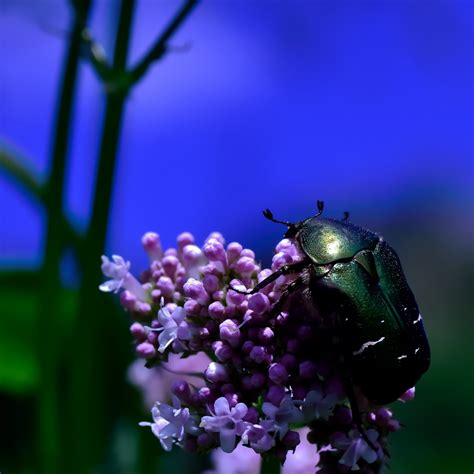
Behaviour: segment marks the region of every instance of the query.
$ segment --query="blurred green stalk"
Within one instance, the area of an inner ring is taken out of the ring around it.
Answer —
[[[98,289],[101,278],[99,269],[100,257],[104,249],[109,216],[117,153],[125,101],[129,88],[111,87],[106,89],[107,97],[102,132],[92,214],[81,257],[82,274],[79,298],[79,305],[72,332],[77,338],[77,349],[71,353],[71,388],[68,399],[67,413],[69,427],[72,435],[67,447],[68,458],[75,461],[68,472],[87,473],[99,461],[108,436],[107,424],[108,404],[112,404],[116,394],[107,392],[107,388],[104,383],[107,379],[107,359],[112,360],[109,354],[115,349],[108,345],[108,333],[114,330],[114,323],[101,319],[104,315],[100,310],[101,301]],[[119,15],[112,68],[114,76],[119,78],[125,73],[130,36],[130,32],[135,3],[134,0],[122,0]],[[80,347],[94,349],[94,355],[80,351]]]
[[[90,1],[85,0],[80,3],[80,15],[76,10],[73,16],[68,45],[66,52],[62,81],[54,130],[51,170],[45,189],[44,198],[46,213],[46,226],[45,245],[41,276],[40,311],[37,326],[39,378],[37,414],[38,418],[37,429],[38,468],[40,473],[55,474],[61,472],[60,466],[61,448],[61,422],[59,396],[60,389],[59,370],[62,359],[59,349],[61,340],[60,327],[61,318],[60,297],[62,291],[60,279],[60,259],[66,243],[63,226],[57,224],[63,220],[63,212],[66,160],[70,139],[71,125],[73,114],[73,106],[82,41],[81,36],[90,8]]]

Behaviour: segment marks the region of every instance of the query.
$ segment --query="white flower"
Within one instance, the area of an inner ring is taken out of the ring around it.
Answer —
[[[191,337],[191,332],[185,320],[186,313],[183,307],[177,307],[171,314],[168,308],[162,307],[158,313],[158,320],[162,327],[156,330],[162,331],[161,332],[158,339],[159,345],[158,351],[162,354],[174,340],[189,340]]]
[[[129,261],[126,262],[120,255],[112,255],[112,261],[110,261],[107,256],[102,256],[102,263],[101,267],[103,274],[112,279],[102,283],[99,287],[100,290],[106,292],[118,292],[122,288],[129,290],[132,293],[140,300],[145,301],[146,297],[146,293],[142,286],[135,277],[129,273],[130,265],[131,265]]]
[[[102,263],[101,268],[104,275],[113,279],[107,281],[100,285],[100,290],[107,292],[113,291],[116,292],[123,286],[125,279],[129,273],[130,265],[129,261],[125,262],[122,256],[117,255],[113,255],[112,258],[113,262],[109,260],[107,256],[102,256]]]
[[[200,425],[205,431],[220,432],[220,446],[224,452],[229,453],[235,449],[235,441],[237,435],[242,435],[247,427],[248,423],[243,421],[243,417],[247,414],[248,408],[244,403],[239,403],[231,409],[228,400],[224,397],[220,397],[215,401],[214,406],[215,415],[209,416],[203,416]]]
[[[163,448],[167,451],[171,450],[173,443],[182,441],[186,433],[196,434],[197,427],[194,419],[190,417],[189,408],[181,408],[179,400],[173,396],[173,406],[157,402],[152,411],[152,416],[155,423],[145,422],[140,422],[139,426],[150,426],[153,433],[160,441]]]

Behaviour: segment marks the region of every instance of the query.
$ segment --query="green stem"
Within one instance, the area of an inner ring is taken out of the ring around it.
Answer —
[[[281,468],[281,466],[279,460],[274,456],[270,456],[266,457],[262,458],[261,470],[261,474],[280,474]]]
[[[8,178],[12,179],[23,192],[25,192],[26,196],[32,200],[34,204],[38,204],[45,205],[45,195],[44,188],[37,174],[32,170],[33,166],[25,157],[16,152],[5,149],[0,149],[0,168]],[[62,213],[58,223],[62,227],[62,231],[64,235],[64,241],[77,251],[80,247],[81,243],[81,237],[66,216]]]
[[[116,160],[126,95],[126,89],[110,90],[107,96],[93,202],[93,209],[84,247],[86,252],[81,255],[82,274],[78,312],[73,332],[81,347],[94,351],[94,355],[83,353],[79,347],[72,353],[71,370],[71,392],[69,398],[69,417],[71,439],[68,447],[70,460],[74,459],[74,467],[67,472],[87,473],[103,458],[105,449],[110,441],[110,418],[120,409],[116,405],[118,397],[116,393],[106,393],[107,385],[114,356],[115,348],[111,346],[116,324],[101,318],[110,316],[99,310],[103,303],[98,288],[101,278],[99,268],[99,258],[104,250],[116,164]],[[115,74],[120,75],[125,71],[134,5],[134,0],[122,0],[114,51],[113,68]],[[94,429],[90,430],[92,421]]]
[[[27,162],[26,158],[14,152],[2,147],[0,150],[0,169],[9,177],[14,180],[22,191],[25,191],[28,196],[38,201],[43,202],[44,198],[44,190],[39,178],[32,170],[32,164]]]
[[[59,356],[58,345],[61,339],[59,332],[61,314],[59,304],[59,297],[61,292],[60,273],[60,261],[65,239],[64,228],[57,223],[62,221],[66,160],[70,136],[73,107],[81,49],[81,34],[83,26],[82,18],[74,14],[64,66],[62,83],[55,123],[50,176],[44,190],[44,200],[46,211],[46,235],[41,278],[40,312],[38,320],[38,359],[41,383],[38,388],[38,423],[37,427],[38,471],[49,474],[61,473],[60,463],[61,451],[61,419],[59,405]],[[89,9],[90,1],[82,1],[82,11],[86,15]]]
[[[157,61],[163,57],[166,52],[167,44],[169,40],[186,19],[198,3],[198,0],[188,0],[183,3],[181,8],[167,26],[161,35],[157,39],[150,49],[141,60],[129,73],[129,79],[131,84],[134,84],[141,79],[153,62]]]

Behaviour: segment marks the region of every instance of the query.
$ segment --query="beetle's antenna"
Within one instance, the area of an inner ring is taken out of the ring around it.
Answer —
[[[287,221],[282,221],[278,220],[273,217],[273,214],[269,209],[265,209],[263,212],[264,217],[273,222],[285,225],[288,227],[292,227],[296,224],[291,223]]]
[[[343,221],[346,222],[349,220],[349,215],[350,215],[348,211],[344,211],[343,216],[344,214]]]
[[[263,210],[263,215],[268,219],[273,222],[285,225],[289,228],[288,229],[284,234],[285,238],[293,238],[297,234],[299,226],[299,224],[289,223],[291,222],[285,221],[281,221],[274,218],[272,212],[268,209]]]
[[[317,200],[317,205],[318,213],[314,216],[316,217],[320,216],[323,212],[324,208],[324,201],[320,200]]]

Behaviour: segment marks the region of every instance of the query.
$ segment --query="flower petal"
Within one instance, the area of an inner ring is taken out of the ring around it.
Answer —
[[[221,416],[230,415],[230,411],[229,404],[228,400],[224,397],[221,397],[216,400],[214,404],[214,408],[216,416]]]

